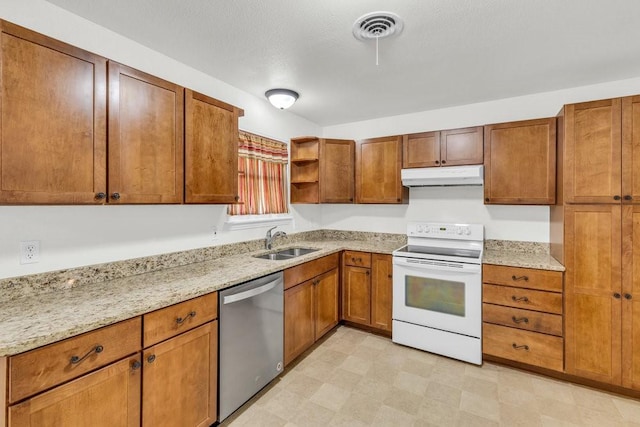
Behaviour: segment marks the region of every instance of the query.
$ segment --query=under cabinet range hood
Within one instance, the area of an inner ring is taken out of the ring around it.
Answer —
[[[450,186],[473,185],[483,185],[484,175],[483,165],[471,165],[469,166],[456,166],[401,169],[402,184],[409,187],[430,186]]]

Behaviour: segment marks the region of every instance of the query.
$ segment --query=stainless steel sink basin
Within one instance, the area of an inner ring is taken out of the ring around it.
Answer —
[[[306,248],[291,248],[280,250],[276,252],[263,254],[259,255],[254,255],[253,257],[261,259],[272,260],[283,260],[295,258],[299,256],[305,255],[319,250],[320,249]]]
[[[317,249],[296,247],[298,248],[292,248],[281,250],[275,253],[278,255],[286,255],[292,257],[296,257],[317,251],[319,250]]]

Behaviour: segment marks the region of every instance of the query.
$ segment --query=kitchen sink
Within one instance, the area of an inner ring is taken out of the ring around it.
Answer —
[[[263,254],[259,255],[255,255],[252,257],[256,258],[268,260],[285,260],[295,258],[299,256],[305,255],[319,250],[320,249],[306,248],[290,248],[281,250],[276,252]]]
[[[281,251],[276,252],[277,255],[284,255],[292,257],[296,257],[308,254],[319,250],[318,249],[295,247],[297,248],[292,248],[280,250]]]

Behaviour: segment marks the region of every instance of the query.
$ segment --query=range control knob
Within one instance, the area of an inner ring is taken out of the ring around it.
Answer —
[[[429,234],[431,230],[430,231],[430,227],[426,226],[424,229],[424,232],[427,234]]]
[[[417,225],[417,227],[416,228],[418,233],[422,233],[424,231],[424,227],[421,225]]]
[[[471,233],[471,231],[469,227],[465,227],[465,233],[466,235],[470,235]]]
[[[457,226],[456,231],[458,235],[462,235],[463,231],[462,227],[458,227]]]

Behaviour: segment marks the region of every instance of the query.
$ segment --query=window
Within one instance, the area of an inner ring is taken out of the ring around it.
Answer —
[[[287,192],[287,169],[288,159],[287,144],[247,132],[239,131],[239,140],[238,170],[239,202],[228,207],[228,214],[232,216],[246,216],[288,213]]]

